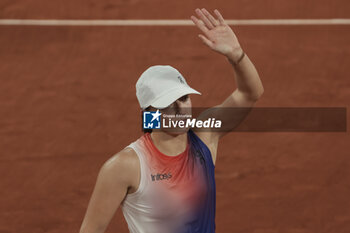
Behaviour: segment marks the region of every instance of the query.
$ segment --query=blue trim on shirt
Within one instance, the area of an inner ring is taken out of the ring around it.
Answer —
[[[201,139],[191,130],[189,130],[188,133],[190,141],[191,151],[194,155],[200,157],[204,164],[203,169],[205,169],[207,189],[208,191],[205,198],[205,202],[202,208],[198,211],[197,220],[192,224],[190,228],[186,229],[186,233],[215,233],[215,222],[216,200],[216,196],[215,171],[215,166],[213,162],[211,153],[209,149]]]

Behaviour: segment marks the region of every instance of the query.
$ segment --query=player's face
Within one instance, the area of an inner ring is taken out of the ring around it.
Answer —
[[[161,111],[168,114],[180,115],[191,114],[192,112],[192,105],[191,100],[189,95],[184,95],[186,96],[183,96],[178,99],[169,106]]]
[[[192,114],[192,105],[191,100],[189,95],[184,95],[186,96],[183,96],[178,99],[165,109],[161,109],[162,115],[175,116],[172,120],[172,121],[185,120],[186,118],[190,118]],[[172,128],[173,129],[164,129],[162,130],[168,133],[177,134],[187,133],[188,129],[189,128],[179,128],[177,127],[176,129]]]

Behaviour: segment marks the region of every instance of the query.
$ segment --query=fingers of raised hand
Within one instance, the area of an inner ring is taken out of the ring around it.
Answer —
[[[204,22],[198,19],[194,16],[191,16],[192,21],[193,21],[198,28],[199,28],[206,36],[208,32],[208,28],[206,27]]]
[[[214,27],[219,26],[219,21],[214,18],[205,8],[202,8],[202,11],[206,17],[207,17],[210,22]]]
[[[214,26],[211,22],[206,15],[203,10],[197,9],[195,11],[199,18],[204,22],[205,26],[209,29],[213,29],[214,27]]]
[[[219,21],[221,25],[225,25],[225,22],[223,17],[220,12],[216,9],[215,8],[214,12],[218,18]]]

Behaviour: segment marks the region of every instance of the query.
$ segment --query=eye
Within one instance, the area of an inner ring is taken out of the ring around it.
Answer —
[[[183,95],[185,96],[180,97],[178,100],[182,102],[184,102],[188,100],[189,96],[187,95]]]

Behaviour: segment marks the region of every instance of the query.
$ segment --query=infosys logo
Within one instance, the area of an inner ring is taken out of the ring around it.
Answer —
[[[152,181],[156,181],[167,180],[171,178],[172,176],[172,175],[170,172],[168,173],[161,174],[159,173],[155,175],[151,174]]]
[[[172,128],[208,128],[206,129],[214,128],[216,129],[221,128],[222,123],[221,120],[217,120],[214,118],[209,118],[205,120],[199,120],[194,118],[190,115],[182,115],[178,114],[174,115],[168,115],[164,114],[164,115],[157,110],[156,112],[152,112],[148,111],[143,112],[143,129],[149,129]]]

